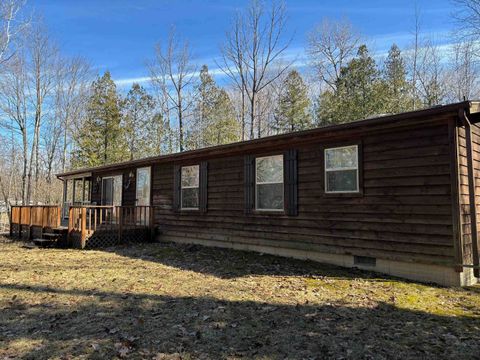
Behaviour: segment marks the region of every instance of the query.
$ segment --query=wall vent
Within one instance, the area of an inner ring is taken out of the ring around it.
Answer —
[[[376,265],[376,258],[372,257],[362,256],[354,256],[354,265],[357,265],[375,267]]]

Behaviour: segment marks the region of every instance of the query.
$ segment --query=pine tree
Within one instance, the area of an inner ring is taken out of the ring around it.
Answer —
[[[308,97],[308,89],[301,76],[296,70],[291,70],[283,83],[283,93],[279,98],[277,107],[275,112],[276,126],[276,130],[280,132],[291,132],[306,129],[310,127],[312,121],[310,111],[310,101]]]
[[[77,145],[73,155],[74,157],[74,166],[95,166],[117,162],[128,159],[128,155],[126,150],[124,132],[121,126],[121,116],[119,102],[115,84],[111,78],[109,71],[92,83],[91,89],[91,93],[87,107],[86,119],[81,126],[76,141]]]
[[[194,114],[194,126],[189,132],[189,147],[194,148],[217,145],[238,141],[240,132],[239,125],[236,119],[233,105],[226,91],[218,87],[214,80],[208,71],[208,67],[205,64],[200,71],[200,83],[197,88],[197,97]]]
[[[325,91],[320,96],[317,115],[320,124],[342,123],[362,119],[385,112],[385,101],[386,87],[384,82],[381,78],[374,59],[370,55],[366,46],[362,45],[358,48],[357,56],[341,69],[336,94],[331,91]]]
[[[135,82],[122,103],[123,119],[122,123],[129,154],[130,160],[140,158],[151,154],[151,145],[157,140],[155,136],[152,140],[154,133],[150,129],[154,124],[154,113],[155,103],[152,96],[147,93],[145,89]]]
[[[407,111],[411,108],[412,100],[410,96],[410,85],[407,80],[407,73],[405,63],[400,50],[396,44],[393,44],[390,49],[386,61],[385,59],[384,74],[384,79],[387,91],[386,96],[386,112],[391,113],[398,113]]]

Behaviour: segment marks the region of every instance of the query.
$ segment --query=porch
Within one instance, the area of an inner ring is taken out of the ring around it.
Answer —
[[[89,172],[87,173],[78,174],[74,176],[61,179],[63,182],[63,202],[61,214],[61,219],[64,220],[68,219],[69,213],[69,208],[72,206],[92,205],[91,201],[92,179],[92,174]],[[63,223],[67,226],[66,222]]]
[[[50,239],[56,246],[86,249],[107,247],[128,242],[150,241],[155,237],[154,216],[154,208],[150,206],[125,206],[71,205],[66,208],[57,205],[41,206],[12,206],[11,217],[10,236],[24,239],[28,239],[36,241]]]

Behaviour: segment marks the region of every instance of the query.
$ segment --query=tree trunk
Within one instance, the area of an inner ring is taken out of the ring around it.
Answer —
[[[250,99],[250,107],[251,105],[250,114],[250,140],[254,139],[254,131],[255,113],[255,96],[254,93]]]
[[[34,136],[32,142],[32,147],[30,157],[28,173],[27,186],[27,195],[26,197],[27,201],[27,205],[29,205],[32,199],[32,172],[34,168],[37,169],[38,161],[38,140],[40,120],[40,114],[37,109],[35,117]]]
[[[244,89],[242,89],[241,94],[241,140],[244,141],[245,139],[245,130],[246,125],[245,112],[245,102],[246,104],[245,97],[245,93]]]
[[[27,177],[28,155],[28,142],[27,138],[26,129],[22,129],[23,154],[23,159],[22,180],[22,205],[26,205],[27,197]]]
[[[183,118],[182,99],[181,93],[179,92],[177,93],[178,101],[178,110],[179,130],[179,144],[180,152],[184,152],[184,137]]]

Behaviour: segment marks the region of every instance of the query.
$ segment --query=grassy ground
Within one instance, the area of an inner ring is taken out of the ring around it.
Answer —
[[[0,358],[59,358],[99,358],[192,359],[202,358],[309,359],[338,358],[342,359],[431,358],[478,358],[480,346],[480,289],[443,288],[412,283],[364,272],[244,252],[167,244],[138,245],[98,251],[23,248],[21,244],[4,240],[0,245]]]

